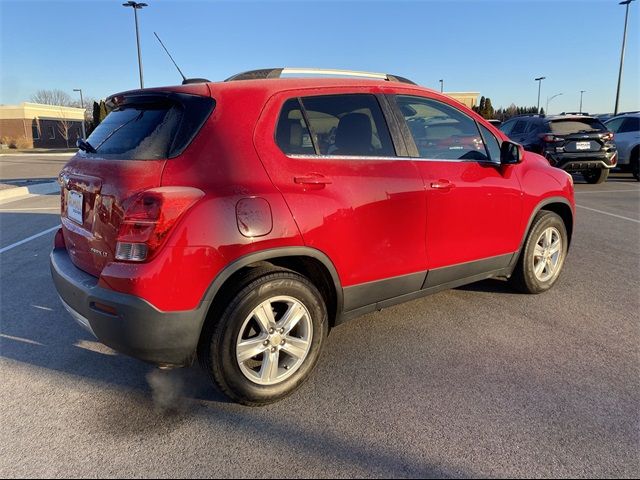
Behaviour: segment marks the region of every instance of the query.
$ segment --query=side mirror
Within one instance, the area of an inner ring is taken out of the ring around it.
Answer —
[[[522,161],[522,147],[518,144],[513,142],[507,141],[503,141],[501,146],[500,163],[503,165],[508,165],[517,164]]]

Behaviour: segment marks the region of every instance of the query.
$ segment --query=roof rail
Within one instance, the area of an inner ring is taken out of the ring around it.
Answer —
[[[376,79],[387,81],[393,81],[415,85],[415,82],[400,76],[381,73],[357,71],[332,69],[300,68],[273,68],[269,69],[262,69],[249,71],[240,73],[226,79],[224,82],[240,80],[266,79],[281,78],[282,75],[325,75],[348,76]]]
[[[557,115],[566,115],[583,116],[590,116],[589,113],[585,112],[577,112],[573,111],[575,112],[562,112],[559,114]]]

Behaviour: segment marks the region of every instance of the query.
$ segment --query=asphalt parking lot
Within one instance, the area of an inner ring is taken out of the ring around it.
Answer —
[[[368,315],[336,328],[330,335],[326,351],[313,377],[299,392],[277,404],[255,410],[227,402],[196,368],[161,374],[145,364],[117,354],[99,344],[72,321],[59,302],[49,275],[48,258],[53,232],[8,249],[14,244],[58,225],[58,195],[35,196],[0,204],[0,477],[361,477],[639,477],[640,467],[640,184],[627,175],[615,175],[604,185],[576,184],[577,219],[573,242],[562,279],[552,291],[537,297],[514,293],[500,281],[485,281]],[[3,179],[25,177],[19,167],[1,164]]]

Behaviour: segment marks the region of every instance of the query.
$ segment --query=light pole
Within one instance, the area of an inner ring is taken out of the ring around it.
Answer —
[[[81,106],[83,110],[82,129],[83,139],[86,139],[85,119],[85,114],[84,109],[85,109],[83,100],[82,89],[73,89],[74,92],[79,92],[80,96],[81,104]]]
[[[615,104],[614,112],[614,116],[618,114],[619,100],[623,70],[623,65],[625,53],[627,31],[627,27],[629,11],[629,7],[630,3],[635,0],[627,0],[619,2],[619,5],[626,5],[625,21],[622,46],[619,71]]]
[[[125,7],[132,7],[134,12],[136,33],[137,46],[138,60],[139,68],[140,84],[140,88],[144,88],[143,79],[143,72],[141,56],[140,44],[138,23],[137,10],[147,6],[149,6],[145,3],[139,3],[131,0],[126,3],[121,4]]]
[[[582,113],[583,98],[583,94],[586,92],[585,90],[581,90],[580,93],[580,100],[579,113]]]
[[[440,84],[440,90],[442,94],[443,92],[443,79],[441,79],[439,80]]]
[[[554,95],[551,97],[547,97],[546,107],[545,114],[548,115],[549,115],[549,102],[555,98],[561,95],[563,95],[563,93],[559,93]]]
[[[539,115],[540,111],[540,102],[541,84],[542,80],[546,79],[546,77],[537,77],[539,78],[535,78],[534,81],[538,81],[539,83],[538,99],[537,108],[537,112]]]

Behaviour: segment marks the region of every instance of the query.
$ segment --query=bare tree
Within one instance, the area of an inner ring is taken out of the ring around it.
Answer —
[[[36,103],[60,106],[73,106],[74,102],[71,98],[70,95],[63,91],[58,89],[52,90],[38,90],[35,94],[31,96],[31,101]]]
[[[65,139],[66,143],[66,147],[69,148],[69,141],[71,129],[73,125],[71,121],[67,120],[65,116],[64,111],[60,108],[61,116],[61,120],[58,120],[58,130],[63,139]]]

